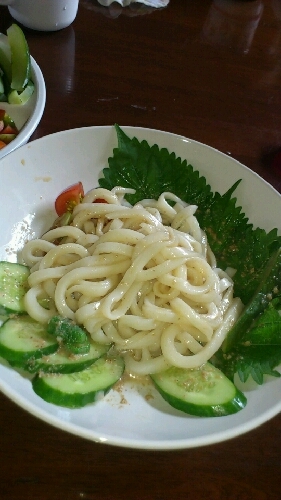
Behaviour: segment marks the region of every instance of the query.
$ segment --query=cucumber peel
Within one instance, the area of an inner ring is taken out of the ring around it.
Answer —
[[[113,358],[109,357],[101,357],[93,364],[88,368],[80,372],[70,374],[52,375],[43,375],[37,374],[32,382],[33,389],[38,396],[50,403],[60,406],[71,408],[80,408],[99,399],[101,395],[105,395],[121,377],[124,371],[124,360],[120,357]]]
[[[102,394],[106,394],[122,375],[125,367],[123,358],[119,356],[108,355],[111,346],[98,344],[90,340],[90,352],[85,355],[73,356],[65,348],[60,346],[56,338],[53,334],[48,333],[46,325],[42,325],[27,315],[20,315],[6,320],[0,328],[0,356],[8,361],[11,366],[17,369],[22,369],[31,373],[36,373],[32,383],[34,391],[43,399],[51,403],[72,408],[79,408],[93,402]]]
[[[55,352],[36,359],[29,359],[24,368],[26,370],[32,373],[40,372],[41,373],[54,373],[67,374],[82,371],[92,365],[100,357],[106,354],[110,348],[110,345],[104,345],[98,344],[91,340],[90,345],[90,349],[87,354],[75,356],[69,353],[69,351],[63,347],[61,347]]]
[[[172,367],[162,372],[150,376],[157,390],[168,403],[173,407],[188,414],[203,417],[217,417],[230,415],[236,413],[245,407],[247,403],[246,396],[218,369],[208,362],[197,369],[187,369]]]
[[[30,98],[34,92],[34,83],[30,80],[29,80],[25,88],[20,92],[17,90],[11,90],[11,91],[8,95],[8,102],[11,104],[22,105],[26,103]]]
[[[30,79],[31,69],[30,57],[29,48],[24,34],[20,27],[16,24],[12,24],[7,31],[7,36],[11,51],[11,69],[12,73],[11,84],[11,88],[18,91],[22,91],[25,87]]]
[[[5,359],[13,366],[19,368],[24,368],[26,363],[33,359],[55,352],[58,348],[58,343],[52,336],[47,333],[45,326],[35,321],[27,315],[7,319],[0,328],[0,355]]]

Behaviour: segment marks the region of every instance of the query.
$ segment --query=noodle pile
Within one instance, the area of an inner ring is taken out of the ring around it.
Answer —
[[[71,225],[51,229],[40,238],[28,242],[23,249],[23,262],[31,268],[29,280],[30,289],[25,296],[25,305],[29,316],[42,323],[47,323],[51,317],[57,314],[67,317],[84,326],[95,342],[111,344],[124,356],[127,372],[142,375],[156,373],[172,365],[184,368],[196,368],[206,362],[220,347],[228,331],[240,314],[242,306],[240,299],[233,297],[233,282],[227,273],[216,267],[216,260],[208,245],[206,235],[201,229],[195,216],[196,206],[187,204],[171,193],[163,193],[158,200],[144,200],[133,206],[124,201],[124,194],[133,191],[117,187],[110,191],[100,188],[91,190],[73,211]],[[43,299],[49,299],[49,310],[42,306]]]

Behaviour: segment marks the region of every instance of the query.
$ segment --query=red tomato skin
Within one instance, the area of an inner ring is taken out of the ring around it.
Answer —
[[[17,128],[13,127],[9,126],[11,125],[6,125],[2,130],[1,134],[18,134],[18,132]]]
[[[72,212],[75,206],[80,203],[84,196],[84,190],[83,186],[81,182],[77,182],[77,183],[70,186],[63,191],[59,194],[55,201],[55,209],[58,216],[60,216],[67,212]]]

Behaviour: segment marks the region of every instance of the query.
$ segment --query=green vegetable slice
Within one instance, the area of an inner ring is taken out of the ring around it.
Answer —
[[[45,355],[38,359],[29,359],[24,369],[33,373],[39,372],[44,373],[72,373],[84,370],[90,366],[100,357],[106,354],[110,348],[110,345],[102,345],[91,341],[90,344],[90,351],[86,354],[73,356],[68,350],[63,347],[61,347],[55,352],[49,355]]]
[[[23,298],[28,288],[28,284],[27,280],[30,273],[29,268],[23,265],[15,263],[11,263],[4,261],[0,261],[0,315],[6,315],[12,313],[21,313],[25,312],[25,306],[24,308]]]
[[[44,376],[36,375],[32,382],[33,388],[36,394],[46,401],[61,406],[71,408],[79,408],[99,400],[102,395],[106,394],[119,379],[122,375],[124,370],[124,360],[120,357],[101,357],[87,369],[77,373],[58,375],[46,375]]]
[[[34,84],[30,79],[23,91],[19,92],[18,90],[12,90],[8,95],[8,102],[11,104],[22,105],[26,103],[30,98],[34,92],[35,86],[34,88]]]
[[[4,322],[0,329],[0,355],[12,365],[19,368],[24,368],[27,362],[31,359],[36,359],[54,352],[58,349],[58,344],[54,337],[47,333],[45,326],[35,321],[25,314],[24,316],[15,317],[11,318]]]
[[[226,416],[237,412],[244,408],[247,402],[245,395],[240,391],[236,387],[221,371],[209,363],[207,363],[197,369],[184,369],[172,367],[163,372],[151,375],[151,378],[162,397],[173,407],[186,413],[202,417],[211,417]]]
[[[30,79],[31,72],[31,68],[30,55],[29,48],[25,36],[21,28],[16,24],[12,24],[7,31],[7,36],[11,51],[11,88],[18,91],[22,91],[28,83]]]

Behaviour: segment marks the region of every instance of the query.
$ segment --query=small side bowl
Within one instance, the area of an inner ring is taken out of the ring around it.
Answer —
[[[7,112],[15,122],[18,129],[19,129],[19,133],[16,138],[3,148],[0,151],[0,159],[24,144],[26,144],[37,127],[42,117],[44,111],[46,100],[46,88],[44,78],[40,68],[34,59],[31,56],[31,76],[34,83],[35,89],[33,94],[27,103],[23,105],[14,105],[4,102],[0,102],[0,109],[5,109]]]

